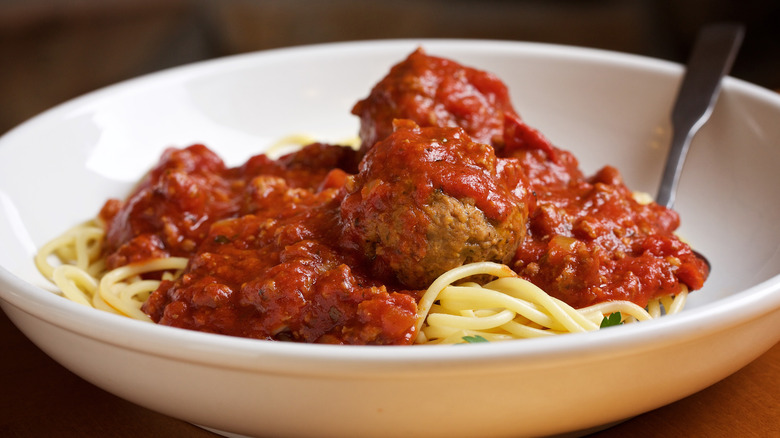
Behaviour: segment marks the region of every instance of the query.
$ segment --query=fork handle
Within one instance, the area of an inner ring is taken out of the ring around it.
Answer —
[[[671,208],[674,204],[677,187],[685,158],[692,138],[703,124],[708,120],[718,96],[722,79],[730,70],[742,41],[745,29],[741,24],[727,23],[718,23],[704,27],[698,34],[681,82],[671,115],[672,125],[672,141],[656,200],[658,204]]]

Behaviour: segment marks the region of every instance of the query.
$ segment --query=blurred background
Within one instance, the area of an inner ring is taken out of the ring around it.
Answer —
[[[698,27],[713,21],[742,21],[746,26],[746,37],[731,75],[771,89],[780,89],[780,0],[309,0],[0,0],[0,134],[47,108],[87,92],[129,78],[186,63],[250,51],[298,45],[353,40],[418,37],[440,37],[497,39],[553,43],[599,48],[649,56],[684,63]]]

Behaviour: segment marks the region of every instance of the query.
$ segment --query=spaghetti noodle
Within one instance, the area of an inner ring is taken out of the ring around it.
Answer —
[[[651,300],[646,309],[628,301],[610,301],[580,309],[576,309],[548,294],[530,282],[519,277],[506,265],[489,262],[478,262],[465,265],[448,271],[436,279],[425,292],[418,303],[415,344],[446,344],[463,343],[465,339],[483,339],[487,341],[498,341],[529,338],[598,330],[605,316],[620,312],[622,322],[643,321],[679,312],[684,306],[688,291],[684,286],[677,295]],[[157,258],[107,271],[99,250],[105,234],[98,219],[76,226],[44,245],[35,257],[35,262],[40,272],[57,286],[66,298],[80,304],[147,322],[152,320],[140,309],[148,296],[159,287],[161,280],[145,279],[143,274],[162,273],[162,280],[178,279],[190,259],[182,257]],[[470,277],[494,277],[498,278],[483,285],[473,282],[460,282]],[[60,261],[55,265],[50,263],[53,256]]]
[[[666,314],[677,313],[683,308],[688,290],[684,286],[677,295],[656,299],[645,309],[629,301],[610,301],[579,309],[575,309],[562,301],[550,296],[532,283],[519,277],[507,266],[489,262],[478,262],[450,270],[437,279],[427,290],[418,304],[417,343],[437,344],[460,343],[469,338],[484,339],[490,341],[537,337],[598,330],[605,316],[620,312],[622,322],[643,321],[659,317],[666,308]],[[472,282],[458,284],[459,281],[469,277],[486,275],[499,278],[482,285]]]
[[[156,258],[106,271],[101,249],[105,234],[104,228],[98,219],[75,226],[42,247],[35,257],[35,263],[41,274],[54,283],[66,298],[83,305],[145,321],[151,322],[150,317],[141,311],[141,307],[150,294],[159,287],[160,280],[144,279],[142,275],[152,273],[162,273],[161,279],[171,280],[179,276],[186,266],[189,259],[181,257]],[[51,258],[56,258],[60,261],[55,265],[51,264]]]

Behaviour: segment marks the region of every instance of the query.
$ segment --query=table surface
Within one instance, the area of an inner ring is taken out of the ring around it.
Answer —
[[[181,437],[218,437],[212,433],[182,421],[140,407],[106,392],[81,379],[55,362],[28,340],[10,321],[4,313],[0,312],[0,349],[3,353],[0,367],[0,435],[7,438],[48,436],[67,437],[127,437],[150,436]],[[700,392],[674,403],[639,416],[590,436],[596,438],[678,436],[736,437],[780,437],[780,343],[733,375]]]

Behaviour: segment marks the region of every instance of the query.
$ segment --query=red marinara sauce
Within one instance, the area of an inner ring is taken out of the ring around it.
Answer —
[[[512,268],[519,274],[552,295],[577,308],[612,300],[629,300],[643,307],[652,299],[678,293],[682,283],[692,290],[701,288],[709,272],[707,264],[673,233],[680,223],[677,213],[654,203],[644,204],[637,202],[615,168],[607,166],[588,179],[572,168],[568,173],[559,168],[554,172],[541,172],[532,182],[538,205],[529,217],[527,237],[518,249]],[[537,153],[525,151],[517,154],[526,167],[542,166],[545,162]],[[567,153],[558,150],[559,156],[569,156],[570,163],[577,162]]]
[[[512,106],[506,86],[493,75],[417,51],[396,66],[352,110],[360,119],[361,149],[316,143],[276,160],[258,154],[239,167],[227,167],[218,156],[203,145],[168,150],[125,201],[109,200],[100,213],[108,231],[104,252],[109,268],[165,256],[189,257],[189,265],[179,280],[162,282],[142,308],[155,322],[178,327],[250,338],[344,344],[413,344],[417,302],[428,283],[446,270],[469,261],[492,260],[508,264],[519,275],[576,308],[609,300],[629,300],[644,307],[649,300],[678,292],[682,284],[693,290],[701,288],[708,274],[707,264],[673,233],[680,223],[676,213],[654,203],[639,204],[616,169],[608,166],[589,177],[583,174],[574,155],[556,147],[522,120]]]
[[[355,151],[345,147],[314,144],[275,161],[260,154],[238,168],[227,168],[207,147],[196,145],[181,150],[169,149],[155,168],[125,202],[108,201],[101,214],[108,224],[108,260],[142,261],[148,258],[172,255],[191,257],[187,271],[178,281],[164,281],[145,303],[143,310],[160,324],[243,337],[311,342],[366,344],[411,344],[416,312],[416,292],[389,292],[386,287],[362,273],[361,264],[347,253],[338,251],[338,208],[348,171],[355,171]]]

